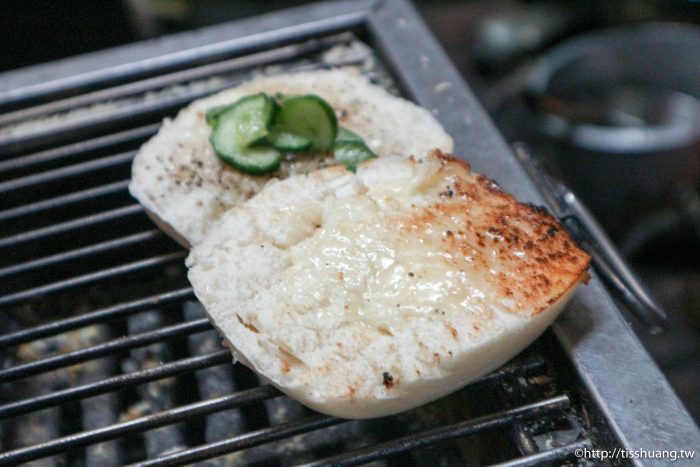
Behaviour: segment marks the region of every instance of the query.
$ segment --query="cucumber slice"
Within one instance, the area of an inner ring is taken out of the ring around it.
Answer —
[[[234,148],[232,151],[225,154],[217,153],[220,159],[239,171],[251,175],[263,175],[273,172],[278,169],[283,158],[282,154],[274,148],[261,146],[246,148]]]
[[[310,150],[320,152],[330,150],[337,135],[337,121],[334,111],[326,101],[315,95],[302,95],[304,96],[287,97],[282,104],[278,114],[276,123],[281,128],[296,135],[309,139],[311,143]]]
[[[273,119],[276,103],[266,95],[261,93],[251,96],[245,97],[231,105],[211,108],[207,113],[208,121],[213,121],[213,128],[210,136],[210,140],[217,155],[225,162],[241,172],[253,175],[260,175],[275,171],[280,165],[282,158],[281,153],[272,147],[248,147],[252,144],[264,139],[269,133],[268,129]]]
[[[210,110],[212,114],[209,119],[215,121],[211,140],[216,151],[225,154],[230,153],[234,147],[246,147],[266,137],[268,133],[268,129],[274,116],[274,102],[264,93],[245,97],[224,109],[218,111],[216,107]]]
[[[311,147],[312,143],[308,138],[302,137],[281,128],[275,126],[268,136],[268,139],[274,147],[282,151],[294,152],[307,150]]]
[[[354,141],[365,142],[360,136],[348,129],[343,127],[339,127],[337,133],[336,142],[343,141]]]
[[[219,116],[224,112],[234,106],[236,104],[229,104],[227,105],[223,105],[210,108],[206,111],[205,117],[206,123],[210,126],[214,126],[218,120]]]
[[[361,141],[338,141],[333,145],[334,159],[338,162],[346,167],[350,171],[355,172],[358,165],[366,160],[378,157]]]
[[[276,92],[274,98],[275,96],[276,101],[281,105],[288,99],[293,96],[279,92]]]

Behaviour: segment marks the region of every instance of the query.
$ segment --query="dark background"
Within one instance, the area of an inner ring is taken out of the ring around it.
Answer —
[[[98,2],[86,0],[63,0],[56,2],[33,0],[4,0],[0,5],[0,27],[3,49],[0,58],[0,70],[7,70],[119,45],[141,39],[260,14],[312,2],[300,0],[102,0]],[[700,7],[696,2],[685,0],[647,0],[625,1],[589,0],[577,1],[549,1],[479,0],[473,1],[419,0],[414,2],[459,69],[464,72],[472,72],[474,49],[479,47],[479,34],[485,23],[498,19],[522,20],[533,14],[549,14],[549,24],[556,31],[526,52],[530,54],[544,50],[548,45],[581,31],[625,23],[647,21],[669,21],[700,22]],[[508,68],[508,63],[500,63],[499,72]]]

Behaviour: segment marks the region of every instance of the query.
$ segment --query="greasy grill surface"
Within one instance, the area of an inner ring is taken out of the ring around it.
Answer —
[[[394,87],[378,57],[348,32],[234,56],[218,55],[208,60],[183,61],[177,68],[57,90],[32,100],[3,103],[0,125],[0,321],[0,463],[15,463],[41,459],[37,465],[121,465],[177,465],[210,459],[209,465],[359,464],[374,461],[378,465],[400,465],[420,463],[529,465],[540,462],[573,462],[575,448],[600,444],[604,426],[590,426],[587,403],[555,340],[548,334],[507,366],[447,398],[403,414],[371,421],[347,421],[315,414],[282,395],[240,365],[234,365],[194,299],[182,262],[187,253],[157,230],[127,192],[130,164],[137,148],[157,130],[158,122],[191,100],[220,90],[258,73],[353,64],[383,86]]]

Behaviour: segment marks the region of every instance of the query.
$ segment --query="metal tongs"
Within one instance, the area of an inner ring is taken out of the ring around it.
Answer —
[[[539,189],[548,206],[585,250],[591,255],[593,266],[607,285],[619,300],[643,323],[647,326],[653,335],[666,331],[668,318],[666,313],[647,292],[639,280],[620,255],[612,242],[589,211],[570,189],[550,175],[540,160],[531,155],[524,144],[516,143],[513,148],[520,163]]]

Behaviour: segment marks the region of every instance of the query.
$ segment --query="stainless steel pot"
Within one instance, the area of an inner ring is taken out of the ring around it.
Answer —
[[[562,44],[543,57],[529,70],[527,91],[537,115],[537,127],[556,148],[554,161],[569,184],[587,203],[602,223],[615,233],[623,231],[627,224],[667,203],[670,194],[679,186],[697,186],[700,181],[700,27],[674,24],[646,24],[587,34]]]

